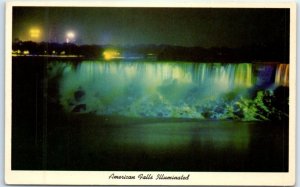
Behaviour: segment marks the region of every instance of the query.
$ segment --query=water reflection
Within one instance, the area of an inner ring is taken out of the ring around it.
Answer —
[[[141,124],[135,125],[126,125],[126,127],[118,128],[114,131],[112,133],[110,137],[112,142],[118,146],[122,146],[128,149],[142,148],[147,152],[154,152],[159,154],[163,154],[167,152],[178,151],[182,152],[187,151],[204,151],[208,148],[215,151],[220,152],[232,149],[237,152],[244,152],[248,149],[250,138],[249,126],[244,124],[240,125],[236,123],[234,125],[230,122],[207,122],[181,122]]]

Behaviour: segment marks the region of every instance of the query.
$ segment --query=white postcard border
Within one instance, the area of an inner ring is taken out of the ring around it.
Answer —
[[[264,185],[281,186],[286,185],[290,186],[295,184],[296,123],[296,3],[196,3],[192,2],[174,3],[155,3],[124,1],[114,1],[110,2],[100,1],[95,2],[83,1],[50,1],[46,2],[38,1],[9,1],[6,5],[5,46],[5,182],[8,184],[28,184],[79,185],[165,185]],[[290,101],[289,142],[289,172],[279,172],[275,173],[267,172],[153,172],[103,171],[21,171],[11,170],[11,108],[12,100],[11,96],[12,74],[11,63],[12,59],[11,54],[12,32],[12,6],[57,6],[88,7],[92,6],[107,7],[200,7],[223,8],[290,8],[290,97]],[[189,180],[156,180],[157,174],[163,174],[168,176],[179,175],[189,175]],[[135,179],[108,179],[111,174],[123,176],[135,176]],[[137,176],[141,174],[149,174],[153,175],[153,179],[148,180],[144,179],[140,180]]]

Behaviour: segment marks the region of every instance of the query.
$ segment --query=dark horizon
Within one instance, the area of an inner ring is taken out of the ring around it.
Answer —
[[[215,48],[189,47],[166,45],[146,45],[124,46],[100,45],[77,45],[73,43],[52,43],[42,42],[38,43],[30,41],[14,41],[12,47],[13,51],[12,56],[27,56],[70,57],[70,56],[93,60],[97,59],[112,60],[136,60],[140,59],[149,60],[165,60],[188,61],[198,62],[205,61],[214,62],[212,61],[233,62],[237,63],[245,61],[256,62],[262,61],[269,62],[274,62],[289,63],[289,48],[281,50],[273,46],[268,47],[264,46],[247,46],[239,48],[229,48],[223,47]]]
[[[266,9],[250,8],[111,8],[103,7],[99,8],[83,7],[13,7],[13,40],[18,39],[23,41],[46,42],[55,42],[59,43],[70,42],[79,45],[116,45],[120,46],[133,45],[165,45],[191,47],[199,46],[205,48],[221,47],[234,48],[238,48],[246,46],[269,46],[276,47],[283,50],[289,46],[289,9],[278,9],[270,8]]]

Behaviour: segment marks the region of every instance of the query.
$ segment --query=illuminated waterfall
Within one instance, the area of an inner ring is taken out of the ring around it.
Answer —
[[[208,80],[212,78],[214,80],[212,85],[210,86],[214,87],[216,85],[220,85],[224,86],[228,88],[245,87],[251,87],[253,83],[252,80],[252,66],[253,65],[244,63],[242,64],[226,64],[222,65],[221,63],[208,64],[204,63],[199,63],[201,64],[194,64],[196,67],[193,73],[193,76],[196,76],[198,82],[203,83],[207,82]]]
[[[289,64],[281,64],[277,65],[277,67],[275,79],[275,84],[279,86],[289,86]]]
[[[254,73],[254,66],[250,63],[242,63],[238,64],[177,62],[104,62],[86,61],[75,66],[70,63],[58,63],[54,66],[63,66],[61,78],[59,81],[60,103],[66,111],[87,112],[94,112],[101,115],[113,115],[163,117],[203,118],[202,114],[209,103],[218,102],[224,102],[223,98],[226,94],[230,94],[231,99],[243,97],[247,90],[256,86],[257,76],[260,75]],[[288,85],[288,65],[282,64],[277,67],[275,82],[278,85]],[[52,68],[53,72],[61,72],[56,70]]]
[[[127,83],[144,81],[145,87],[150,86],[161,86],[166,81],[174,81],[182,83],[198,84],[200,86],[209,83],[211,87],[222,85],[230,89],[238,87],[250,87],[253,85],[252,78],[252,65],[247,63],[239,64],[204,63],[200,64],[194,63],[186,63],[182,62],[178,63],[171,62],[167,63],[166,62],[153,64],[153,63],[142,62],[128,63],[110,62],[102,63],[86,62],[80,64],[75,72],[68,72],[71,74],[76,74],[76,81],[85,81],[97,79],[119,79]]]

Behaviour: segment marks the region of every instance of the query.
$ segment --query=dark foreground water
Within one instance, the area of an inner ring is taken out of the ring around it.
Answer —
[[[99,115],[93,114],[67,113],[46,96],[49,94],[54,95],[59,87],[45,84],[45,74],[46,69],[43,63],[13,63],[12,144],[12,170],[96,170],[105,171],[120,170],[141,171],[239,171],[284,172],[288,171],[288,121],[276,121],[244,122],[240,121],[180,119],[176,118],[141,118]]]
[[[285,125],[262,122],[205,121],[150,119],[138,119],[119,117],[110,117],[81,114],[82,115],[59,116],[52,116],[44,130],[42,148],[34,151],[40,156],[34,155],[30,148],[35,149],[35,143],[27,140],[15,138],[13,161],[13,169],[75,170],[122,170],[145,171],[257,171],[287,171],[288,167],[287,148],[288,140],[287,133],[288,129]],[[27,160],[26,156],[31,158]]]

